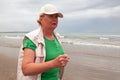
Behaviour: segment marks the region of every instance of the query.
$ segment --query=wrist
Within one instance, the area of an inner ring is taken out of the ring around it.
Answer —
[[[56,65],[54,60],[53,60],[49,61],[48,67],[49,66],[51,68],[57,68],[57,65]]]

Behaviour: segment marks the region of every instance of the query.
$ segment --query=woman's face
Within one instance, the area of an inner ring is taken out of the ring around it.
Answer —
[[[45,14],[41,19],[41,23],[42,27],[50,29],[55,29],[57,27],[58,23],[58,15],[56,14],[50,14],[52,15]]]

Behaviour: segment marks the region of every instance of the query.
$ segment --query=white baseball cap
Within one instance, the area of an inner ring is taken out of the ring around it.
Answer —
[[[42,8],[41,6],[40,12],[40,16],[44,14],[58,14],[58,17],[63,18],[63,14],[58,11],[58,10],[54,5],[50,4],[48,4],[44,5]]]

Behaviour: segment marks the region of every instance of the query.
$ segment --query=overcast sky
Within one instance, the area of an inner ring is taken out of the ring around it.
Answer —
[[[39,27],[36,21],[38,17],[41,6],[48,3],[54,4],[64,15],[64,17],[63,19],[59,19],[59,24],[57,30],[58,32],[63,33],[78,33],[76,32],[83,33],[105,33],[120,34],[120,0],[0,0],[0,32],[9,31],[30,31],[35,29]]]

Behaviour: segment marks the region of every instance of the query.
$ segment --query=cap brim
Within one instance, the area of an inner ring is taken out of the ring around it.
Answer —
[[[57,13],[45,13],[48,14],[58,14],[58,17],[63,18],[63,14],[59,12]]]
[[[58,15],[58,17],[63,18],[63,14],[61,13],[57,13]]]
[[[53,12],[51,13],[40,13],[40,15],[46,14],[50,15],[51,14],[58,14],[58,17],[63,18],[63,14],[59,12],[55,13],[57,12]]]

